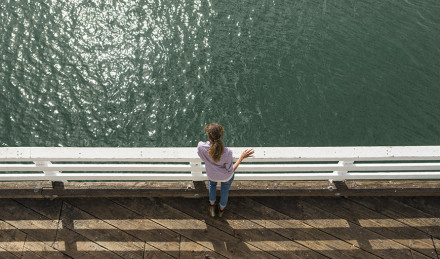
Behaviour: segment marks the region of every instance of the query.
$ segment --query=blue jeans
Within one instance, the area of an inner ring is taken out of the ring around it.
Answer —
[[[234,174],[231,179],[229,181],[225,182],[221,182],[220,202],[219,204],[221,209],[224,209],[226,206],[228,201],[229,191],[231,185],[234,179]],[[217,182],[211,181],[210,179],[209,184],[209,201],[213,204],[216,200],[216,190]]]

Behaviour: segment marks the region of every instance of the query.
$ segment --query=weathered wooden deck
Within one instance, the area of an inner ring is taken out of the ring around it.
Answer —
[[[208,215],[206,198],[199,199],[179,198],[140,198],[131,198],[31,199],[0,199],[0,258],[198,258],[437,258],[440,245],[440,201],[438,197],[254,197],[231,197],[228,207],[223,218],[212,218]]]

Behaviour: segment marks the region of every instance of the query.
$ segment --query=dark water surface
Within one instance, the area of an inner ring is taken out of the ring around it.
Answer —
[[[226,127],[225,144],[232,146],[334,146],[357,145],[440,145],[440,0],[360,0],[224,1],[150,0],[78,1],[35,0],[23,1],[1,0],[0,8],[0,146],[193,146],[204,137],[203,125],[216,120]]]

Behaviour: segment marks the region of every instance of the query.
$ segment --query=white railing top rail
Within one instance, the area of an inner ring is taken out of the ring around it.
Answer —
[[[140,148],[115,148],[93,147],[4,147],[0,149],[0,161],[102,161],[165,162],[200,162],[197,152],[195,147]],[[394,161],[401,160],[440,160],[440,146],[357,146],[355,147],[261,147],[255,148],[254,157],[246,159],[245,162],[285,162],[308,161],[383,161],[390,160]],[[239,147],[231,147],[236,160],[245,148]]]
[[[0,181],[35,180],[65,181],[72,180],[133,180],[137,181],[150,180],[167,180],[171,181],[188,180],[208,180],[207,176],[203,173],[204,167],[195,147],[169,148],[137,148],[49,147],[5,147],[0,149]],[[235,176],[235,180],[317,180],[378,179],[440,179],[440,146],[396,146],[376,147],[265,147],[255,148],[254,157],[246,159],[239,167]],[[245,148],[234,147],[232,149],[235,160]]]

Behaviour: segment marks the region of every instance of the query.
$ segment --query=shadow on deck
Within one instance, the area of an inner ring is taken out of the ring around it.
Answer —
[[[231,197],[223,218],[211,218],[208,214],[206,199],[168,198],[79,198],[50,200],[46,199],[0,199],[0,258],[7,258],[213,258],[355,258],[414,258],[438,258],[437,249],[440,245],[440,203],[437,197]]]

